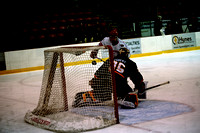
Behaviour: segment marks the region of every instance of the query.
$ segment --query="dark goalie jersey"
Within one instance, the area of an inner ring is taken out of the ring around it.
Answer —
[[[143,81],[143,77],[139,71],[138,70],[136,63],[131,60],[127,57],[119,58],[121,57],[116,57],[114,60],[115,75],[116,83],[117,93],[118,97],[122,97],[122,98],[128,94],[128,93],[133,91],[131,87],[129,86],[127,82],[127,78],[129,77],[131,81],[135,84],[135,88],[140,89]]]
[[[143,82],[143,77],[139,71],[138,70],[136,63],[131,60],[127,57],[123,58],[115,58],[114,61],[115,75],[117,79],[115,80],[120,81],[127,82],[127,78],[130,77],[130,79],[134,82],[132,83],[137,84],[141,82],[142,80]]]
[[[117,96],[122,98],[126,96],[128,93],[133,91],[131,87],[129,86],[127,82],[127,78],[129,77],[131,81],[135,84],[135,88],[139,89],[142,87],[141,84],[143,81],[143,77],[139,71],[138,70],[136,63],[131,60],[127,57],[124,57],[118,56],[114,58],[114,69],[116,82]],[[103,83],[108,84],[109,80],[106,80],[106,77],[109,76],[110,76],[109,68],[108,66],[109,60],[107,60],[96,72],[94,76],[93,82],[94,81],[96,82],[94,83],[102,82],[100,83],[105,82]],[[94,87],[96,86],[92,86],[93,89],[99,89]],[[101,89],[103,88],[98,88]]]

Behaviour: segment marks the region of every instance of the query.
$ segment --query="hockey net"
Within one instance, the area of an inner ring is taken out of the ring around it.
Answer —
[[[25,121],[36,126],[54,131],[69,132],[76,132],[89,130],[101,128],[109,126],[114,124],[119,123],[117,101],[115,85],[115,81],[113,71],[113,52],[111,47],[107,46],[94,46],[90,47],[69,47],[46,50],[44,53],[45,55],[45,63],[43,75],[43,78],[40,95],[37,107],[32,111],[28,111],[25,116]],[[97,79],[100,77],[93,76],[96,72],[103,64],[109,69],[102,69],[99,73],[103,75],[101,80]],[[98,59],[92,59],[90,56],[91,52],[98,49],[98,57],[104,60],[104,62]],[[106,61],[107,63],[103,63]]]

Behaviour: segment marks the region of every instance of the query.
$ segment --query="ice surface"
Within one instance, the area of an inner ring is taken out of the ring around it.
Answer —
[[[123,123],[111,126],[106,128],[93,131],[89,131],[96,133],[104,132],[109,133],[113,132],[118,133],[130,133],[134,132],[139,133],[160,132],[165,133],[169,132],[182,133],[200,133],[200,128],[199,124],[200,122],[200,50],[194,50],[196,51],[182,52],[178,53],[164,54],[153,56],[137,58],[132,58],[137,64],[140,71],[143,75],[145,80],[149,81],[148,86],[150,86],[170,80],[171,83],[167,85],[156,88],[148,92],[147,97],[150,100],[146,108],[145,116],[151,115],[151,105],[156,104],[150,102],[155,100],[168,103],[177,103],[172,105],[168,104],[167,106],[176,107],[176,110],[185,112],[178,115],[172,115],[156,119],[138,122],[130,124],[126,124],[125,121],[127,119],[120,120],[125,123]],[[35,71],[31,72],[5,75],[0,76],[0,108],[1,106],[0,115],[0,132],[4,133],[19,132],[21,133],[26,132],[33,132],[31,133],[40,132],[44,133],[51,132],[46,130],[35,127],[24,122],[24,116],[27,110],[33,110],[37,105],[38,100],[41,87],[42,77],[43,71]],[[137,110],[131,110],[137,115],[139,110],[144,105],[140,104]],[[159,115],[162,116],[162,110],[157,110]],[[127,116],[131,112],[125,114]]]
[[[145,100],[141,102],[140,102],[138,108],[134,110],[128,109],[119,109],[119,113],[120,121],[121,124],[132,125],[136,123],[140,123],[164,118],[173,116],[192,111],[192,108],[184,104],[177,103],[173,102],[166,101],[152,100]]]

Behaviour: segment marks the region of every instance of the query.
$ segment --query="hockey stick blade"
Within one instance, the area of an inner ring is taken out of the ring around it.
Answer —
[[[150,87],[145,89],[145,91],[141,93],[138,94],[141,95],[145,93],[147,91],[160,86],[165,85],[170,83],[170,81],[166,81],[168,82],[161,83]]]

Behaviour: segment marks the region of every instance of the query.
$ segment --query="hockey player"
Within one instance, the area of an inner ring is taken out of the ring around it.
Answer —
[[[121,48],[118,55],[114,58],[114,68],[116,83],[116,88],[118,100],[122,100],[132,102],[135,106],[130,108],[136,108],[138,105],[138,94],[133,92],[132,88],[128,85],[127,80],[128,76],[135,85],[135,87],[138,91],[138,93],[142,93],[145,89],[145,85],[143,81],[143,77],[139,71],[138,71],[136,63],[129,59],[128,54],[129,56],[129,50],[126,48]],[[110,80],[108,80],[112,78],[106,78],[110,76],[111,76],[109,71],[110,71],[109,65],[110,61],[108,60],[95,72],[94,77],[89,83],[91,85],[92,91],[84,92],[82,92],[77,95],[76,94],[77,101],[76,99],[76,104],[78,104],[82,99],[86,101],[86,98],[89,97],[93,101],[104,101],[111,100],[112,96],[111,97],[112,93],[111,86],[112,84]],[[125,107],[129,108],[129,106],[122,106]]]
[[[121,48],[119,51],[120,54],[118,56],[114,58],[114,64],[115,74],[117,90],[117,96],[123,98],[130,92],[132,92],[132,88],[128,85],[127,80],[128,76],[129,77],[131,81],[135,84],[135,88],[138,89],[139,93],[143,92],[145,88],[143,81],[143,77],[139,71],[137,67],[136,63],[129,59],[128,54],[129,56],[129,50],[125,48]]]
[[[105,37],[98,45],[100,46],[104,46],[109,45],[113,48],[114,56],[115,57],[118,55],[119,51],[120,48],[124,47],[128,49],[129,50],[130,50],[126,43],[119,38],[118,37],[118,32],[116,28],[112,28],[109,32],[109,37]],[[98,51],[99,50],[93,50],[90,55],[90,57],[94,59],[95,58],[96,58]]]
[[[128,85],[127,80],[128,76],[133,83],[134,83],[135,87],[138,91],[138,93],[142,93],[145,89],[145,85],[143,81],[143,77],[139,71],[138,70],[136,63],[129,59],[129,50],[126,48],[122,48],[119,50],[119,54],[114,58],[114,68],[116,84],[117,95],[118,99],[123,99],[134,103],[137,108],[138,102],[138,98],[136,93],[130,93],[133,92],[132,88]],[[107,94],[112,91],[108,89],[106,89],[101,86],[100,85],[99,89],[97,84],[101,82],[100,79],[105,79],[104,76],[110,76],[107,74],[101,72],[106,72],[104,71],[106,70],[102,71],[102,69],[109,69],[110,68],[106,67],[106,63],[109,63],[108,59],[96,72],[94,77],[90,82],[91,85],[94,91],[94,94],[99,92],[99,90],[107,92]],[[103,83],[105,83],[110,82],[105,80]]]

